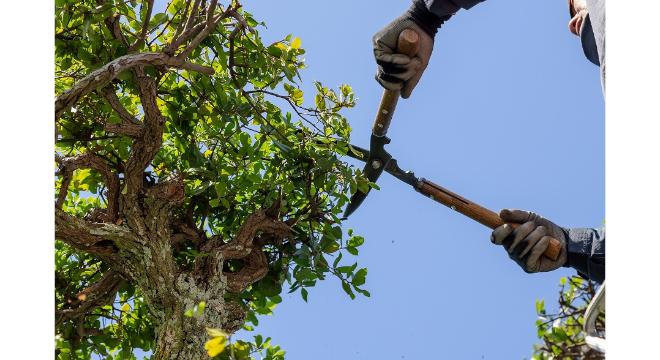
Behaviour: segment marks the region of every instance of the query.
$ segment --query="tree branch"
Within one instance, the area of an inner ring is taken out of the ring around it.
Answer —
[[[66,308],[56,312],[56,326],[67,320],[74,320],[103,305],[110,304],[114,301],[116,292],[124,282],[123,278],[117,273],[113,271],[108,271],[103,275],[101,279],[78,293],[74,298],[69,300]]]
[[[128,52],[131,53],[135,51],[141,43],[146,44],[146,37],[148,32],[148,28],[153,10],[153,6],[154,0],[147,0],[147,6],[148,6],[146,15],[143,24],[142,30],[138,39],[136,39],[134,43],[129,47]],[[142,6],[144,6],[144,2],[143,4]]]
[[[204,22],[205,26],[193,39],[180,54],[175,57],[181,59],[185,59],[215,28],[220,21],[225,18],[235,13],[240,7],[239,3],[237,8],[233,8],[230,6],[226,11],[219,15],[211,18],[211,20]]]
[[[262,232],[284,238],[290,234],[291,228],[282,221],[272,219],[266,215],[266,210],[263,209],[248,216],[244,223],[235,237],[230,243],[222,245],[218,250],[222,253],[222,259],[240,259],[249,255],[253,248],[253,241],[258,232]]]
[[[69,214],[60,209],[55,209],[55,234],[56,238],[77,249],[101,256],[106,259],[117,251],[117,244],[126,244],[129,242],[139,242],[139,239],[129,230],[125,227],[109,223],[95,223],[89,222]]]
[[[217,0],[211,0],[211,2],[208,7],[207,10],[207,14],[206,21],[209,22],[213,19],[214,13],[217,6]]]
[[[116,40],[120,41],[123,45],[128,46],[128,42],[126,38],[121,30],[120,25],[120,14],[112,14],[104,19],[104,22],[112,35]],[[104,5],[107,2],[104,0],[97,0],[96,3],[100,6]]]
[[[120,124],[106,123],[105,126],[106,131],[135,138],[141,137],[143,132],[140,122],[133,116],[129,112],[121,103],[114,89],[111,85],[109,85],[104,87],[101,91],[102,94],[111,107],[118,115],[122,121]]]
[[[249,255],[244,258],[243,257],[244,265],[239,271],[233,273],[227,272],[223,272],[227,280],[227,291],[231,293],[239,293],[245,290],[250,285],[262,279],[268,272],[268,260],[262,249],[252,249]]]
[[[197,71],[207,74],[213,74],[214,70],[210,67],[194,64],[186,63],[185,59],[179,57],[175,58],[163,53],[136,53],[122,56],[110,62],[98,69],[94,71],[84,78],[75,83],[73,87],[59,95],[55,101],[55,118],[57,119],[61,116],[63,112],[70,108],[82,97],[100,87],[103,87],[118,76],[122,72],[143,65],[161,66],[167,68],[179,68]]]
[[[128,111],[121,103],[112,85],[108,85],[100,90],[103,96],[112,108],[119,116],[123,122],[129,123],[135,125],[140,125],[140,121],[131,114]]]
[[[144,114],[143,130],[144,132],[142,137],[134,141],[131,147],[131,152],[126,167],[125,177],[128,199],[135,199],[143,187],[143,175],[146,168],[160,149],[162,142],[162,136],[165,120],[157,105],[157,85],[155,80],[146,75],[141,67],[135,69],[138,91]]]
[[[185,199],[185,189],[182,175],[178,175],[165,181],[162,181],[148,189],[146,195],[163,203],[169,207],[179,204]]]
[[[195,1],[192,8],[185,25],[184,27],[184,31],[188,30],[192,27],[194,22],[198,15],[198,11],[200,3],[200,0],[195,0]]]
[[[114,173],[106,161],[97,155],[92,153],[86,153],[76,156],[64,158],[57,157],[56,160],[60,163],[60,168],[63,178],[62,183],[56,204],[56,208],[61,209],[66,196],[73,172],[78,169],[89,168],[98,171],[104,179],[105,184],[108,189],[106,215],[105,213],[104,221],[112,222],[116,220],[118,212],[119,192],[119,179],[116,173]]]

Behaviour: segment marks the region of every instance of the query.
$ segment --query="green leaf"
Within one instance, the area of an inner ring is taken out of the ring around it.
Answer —
[[[337,268],[337,266],[339,263],[342,257],[342,253],[339,253],[333,262],[332,266],[333,268]]]
[[[357,184],[357,187],[360,192],[364,193],[368,193],[370,188],[369,183],[368,181],[363,181],[365,180],[360,181],[360,179]]]
[[[351,299],[355,299],[355,295],[352,290],[350,286],[346,281],[342,281],[342,289],[343,289],[345,293],[349,295]]]
[[[266,276],[266,277],[259,281],[257,287],[262,294],[266,296],[276,296],[282,292],[281,286],[274,278],[270,276]]]
[[[353,268],[351,267],[353,266],[341,266],[336,268],[338,272],[346,274],[351,274]]]
[[[364,238],[361,236],[353,236],[348,240],[347,245],[351,247],[357,247],[361,246],[364,242]]]
[[[206,305],[206,303],[205,301],[201,301],[196,307],[196,317],[200,317],[203,313],[205,309]]]
[[[269,46],[267,49],[268,53],[273,56],[278,58],[282,56],[283,52],[279,47],[274,44],[274,45]]]
[[[544,300],[536,300],[535,304],[536,312],[536,313],[540,315],[545,314],[544,304]]]
[[[364,284],[366,280],[367,270],[367,268],[363,268],[359,270],[358,270],[353,277],[352,282],[354,286],[359,286]]]
[[[323,247],[322,251],[329,254],[335,252],[340,249],[340,245],[334,241],[329,243]]]
[[[278,141],[274,140],[272,140],[273,144],[277,147],[284,152],[290,152],[291,150],[292,149],[288,146]]]
[[[164,13],[158,13],[152,16],[152,22],[151,26],[157,26],[165,22],[168,18],[166,14]]]
[[[559,327],[553,327],[552,334],[560,341],[567,341],[570,339],[569,338],[564,330],[565,329],[563,329]]]
[[[305,288],[301,288],[301,295],[304,301],[307,302],[308,300],[308,292]]]

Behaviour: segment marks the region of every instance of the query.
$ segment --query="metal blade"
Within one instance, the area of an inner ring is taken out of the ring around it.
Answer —
[[[370,151],[363,171],[365,175],[370,182],[376,182],[392,158],[392,157],[383,147],[390,142],[390,139],[385,136],[378,136],[372,135],[370,143]],[[353,195],[344,213],[343,218],[345,219],[349,216],[359,207],[370,192],[370,187],[365,193],[359,190]]]
[[[400,168],[399,167],[396,159],[391,159],[384,170],[398,179],[410,185],[414,188],[417,189],[420,180],[415,176],[414,172],[410,171],[405,171]]]
[[[400,180],[416,188],[419,182],[419,180],[412,171],[405,171],[400,168],[396,159],[392,158],[385,167],[384,171],[390,174]],[[349,151],[346,155],[350,157],[361,161],[366,162],[370,156],[370,152],[363,148],[356,145],[349,144]]]

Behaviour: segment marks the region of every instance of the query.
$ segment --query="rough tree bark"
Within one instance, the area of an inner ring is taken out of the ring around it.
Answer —
[[[268,263],[261,249],[264,243],[261,238],[280,241],[289,235],[290,227],[263,208],[245,219],[240,230],[233,239],[207,238],[201,229],[174,217],[174,210],[183,205],[186,196],[182,177],[175,176],[152,185],[144,181],[144,172],[160,148],[165,120],[157,105],[157,77],[144,74],[144,65],[155,66],[161,73],[170,68],[181,68],[211,74],[213,69],[186,62],[186,58],[217,25],[224,18],[237,15],[236,8],[216,9],[217,1],[210,1],[206,7],[200,8],[200,1],[195,1],[172,42],[162,53],[134,53],[137,44],[127,44],[115,14],[105,20],[105,24],[116,39],[128,46],[130,53],[98,68],[55,99],[55,120],[90,92],[98,91],[122,120],[122,124],[105,124],[106,131],[132,138],[131,152],[127,161],[118,169],[93,152],[68,157],[56,156],[62,183],[55,207],[56,221],[56,238],[79,250],[94,254],[112,269],[99,281],[82,292],[70,303],[70,307],[57,313],[58,321],[77,318],[96,308],[112,301],[122,281],[131,282],[142,291],[156,326],[155,359],[204,359],[205,328],[221,328],[231,334],[244,324],[245,312],[241,304],[225,301],[226,292],[238,293],[265,276],[268,270]],[[107,189],[107,208],[97,209],[84,218],[76,217],[62,210],[73,172],[78,169],[92,169],[100,174]],[[111,81],[122,71],[133,71],[144,115],[141,121],[121,105]],[[199,257],[190,270],[178,266],[174,257],[174,248],[182,239],[202,244],[202,250],[209,255]],[[242,259],[245,265],[236,273],[223,273],[223,263],[230,259]],[[186,311],[202,301],[206,301],[206,308],[201,316],[192,318],[183,316]],[[145,26],[146,30],[153,4],[150,0]]]

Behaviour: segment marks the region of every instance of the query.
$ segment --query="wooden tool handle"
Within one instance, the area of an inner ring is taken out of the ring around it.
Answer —
[[[400,90],[384,90],[372,130],[372,134],[379,136],[384,136],[387,132],[400,94]],[[404,54],[412,57],[417,53],[419,41],[419,35],[414,31],[410,29],[405,29],[400,34],[398,39],[397,50],[398,53]]]
[[[417,189],[418,191],[436,201],[455,210],[468,217],[473,219],[490,228],[494,229],[504,224],[503,220],[494,212],[470,201],[444,188],[425,179],[421,179]],[[561,242],[556,239],[552,238],[544,254],[548,258],[552,260],[557,260],[562,249]],[[511,224],[515,228],[520,224]]]

